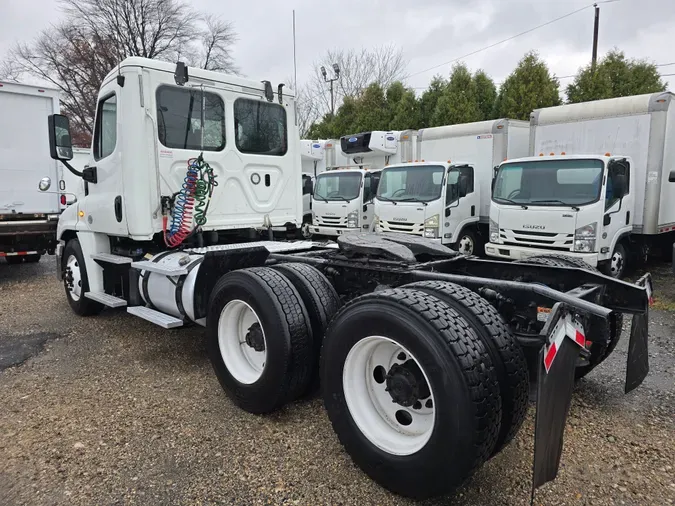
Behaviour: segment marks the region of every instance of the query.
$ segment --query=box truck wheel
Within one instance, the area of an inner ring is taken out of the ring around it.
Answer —
[[[11,256],[6,256],[5,259],[8,265],[17,265],[23,262],[24,257],[22,256],[17,255],[13,255]]]
[[[590,349],[591,356],[586,363],[576,368],[575,373],[575,378],[580,379],[586,375],[609,356],[619,342],[623,328],[623,313],[614,313],[610,314],[609,324],[596,329],[589,329],[588,335],[591,342]],[[584,260],[559,254],[560,255],[551,254],[553,255],[546,255],[534,256],[515,263],[529,263],[543,265],[562,267],[574,267],[587,270],[591,272],[600,273],[601,271],[585,262]],[[598,332],[602,334],[602,339],[593,343],[593,337]]]
[[[498,436],[501,416],[501,401],[496,374],[487,350],[466,319],[458,315],[450,317],[452,309],[437,297],[413,289],[389,289],[360,296],[341,309],[332,321],[324,341],[321,357],[321,379],[324,403],[335,431],[344,447],[358,466],[379,484],[396,493],[415,498],[424,498],[451,492],[492,454]]]
[[[481,249],[479,243],[478,237],[475,231],[470,228],[465,228],[459,235],[456,243],[454,244],[453,249],[467,256],[478,255]]]
[[[89,289],[87,273],[86,267],[80,243],[77,239],[71,239],[65,246],[62,258],[63,281],[67,298],[72,310],[77,314],[81,316],[88,316],[95,315],[101,312],[104,306],[99,303],[84,297],[84,295]]]
[[[603,270],[605,274],[617,279],[622,279],[626,271],[627,263],[628,259],[627,255],[627,251],[624,245],[620,242],[618,242],[615,247],[611,257],[606,263]]]
[[[446,303],[469,322],[485,346],[494,366],[499,384],[502,403],[501,427],[494,452],[496,453],[512,440],[519,430],[526,415],[528,405],[529,377],[526,359],[522,349],[496,309],[478,294],[467,288],[449,282],[437,281],[423,281],[402,286],[401,288],[418,290],[434,295]]]
[[[318,363],[322,342],[329,323],[341,306],[341,302],[335,289],[324,275],[317,269],[309,265],[300,263],[285,263],[276,265],[272,268],[284,275],[293,285],[297,290],[307,310],[312,332],[312,348],[313,372],[309,387],[310,391],[315,391],[318,387]]]
[[[274,411],[287,402],[295,400],[306,391],[311,375],[313,363],[311,359],[312,334],[307,311],[298,292],[286,277],[270,268],[261,267],[233,271],[221,277],[214,288],[210,299],[207,317],[207,344],[209,357],[221,385],[235,403],[243,409],[252,413],[264,413]]]

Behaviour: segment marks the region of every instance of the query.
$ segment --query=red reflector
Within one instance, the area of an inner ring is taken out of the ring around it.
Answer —
[[[67,200],[65,195],[63,193],[60,197],[60,199],[61,205],[65,205],[67,204]]]
[[[44,90],[40,89],[38,89],[38,92],[43,93],[44,93]]]

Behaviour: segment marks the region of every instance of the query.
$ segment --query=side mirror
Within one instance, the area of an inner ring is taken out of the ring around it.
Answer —
[[[613,196],[618,199],[622,199],[626,193],[626,176],[623,174],[615,174],[612,181],[612,188]]]
[[[671,170],[669,174],[669,182],[675,182],[675,170]]]
[[[51,158],[56,160],[67,161],[73,158],[72,144],[68,117],[58,114],[48,115],[48,123],[50,152]]]
[[[95,167],[85,167],[82,172],[82,179],[86,182],[96,184],[97,182],[97,168]]]
[[[44,192],[48,191],[51,186],[51,179],[48,177],[43,177],[40,181],[38,187],[39,191]]]
[[[468,189],[468,177],[466,176],[460,175],[458,182],[458,192],[459,198],[465,197],[467,195]]]

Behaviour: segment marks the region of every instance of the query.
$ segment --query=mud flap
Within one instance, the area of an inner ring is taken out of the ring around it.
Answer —
[[[632,319],[631,329],[628,352],[625,388],[625,393],[629,393],[642,384],[649,371],[648,348],[648,329],[649,309],[644,314],[635,314]],[[650,304],[652,303],[652,283],[650,274],[646,274],[635,283],[645,288]]]
[[[575,322],[559,302],[554,307],[542,333],[546,333],[548,343],[540,352],[538,364],[534,459],[532,497],[536,488],[556,478],[562,452],[564,431],[572,396],[576,363],[585,340],[582,327]]]

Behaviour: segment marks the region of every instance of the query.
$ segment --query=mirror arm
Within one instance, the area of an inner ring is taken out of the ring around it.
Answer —
[[[83,178],[83,173],[79,171],[78,171],[67,162],[69,161],[64,160],[60,160],[63,165],[72,173],[77,176],[81,178]]]

